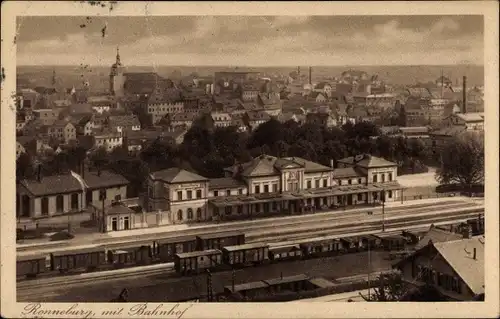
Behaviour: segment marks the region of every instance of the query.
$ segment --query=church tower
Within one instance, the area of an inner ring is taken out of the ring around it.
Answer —
[[[124,94],[124,85],[125,81],[124,68],[121,62],[119,51],[119,48],[117,48],[116,61],[112,66],[110,72],[110,93],[118,97],[122,97]]]

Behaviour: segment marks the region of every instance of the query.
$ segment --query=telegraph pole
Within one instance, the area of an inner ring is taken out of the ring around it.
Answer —
[[[382,209],[382,232],[385,232],[385,190],[381,192]]]
[[[234,294],[235,286],[235,271],[233,267],[232,272],[232,291]]]
[[[209,269],[207,269],[207,300],[208,302],[212,302],[213,301],[212,288],[212,275]]]

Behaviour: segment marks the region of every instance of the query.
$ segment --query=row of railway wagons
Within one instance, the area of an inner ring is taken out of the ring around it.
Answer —
[[[245,234],[240,232],[221,232],[211,234],[195,236],[189,236],[151,240],[137,241],[126,243],[117,243],[106,245],[96,245],[84,248],[58,251],[47,254],[39,253],[17,256],[17,277],[34,277],[43,273],[57,272],[64,273],[69,272],[88,271],[138,265],[146,265],[159,262],[165,263],[173,262],[176,254],[193,252],[211,249],[220,249],[224,246],[235,245],[241,245],[245,243]]]

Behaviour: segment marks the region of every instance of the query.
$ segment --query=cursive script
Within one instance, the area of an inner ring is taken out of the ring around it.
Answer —
[[[67,316],[81,318],[90,318],[95,317],[95,312],[90,309],[86,309],[78,304],[72,304],[71,306],[60,309],[56,309],[48,307],[39,303],[31,303],[26,305],[21,313],[22,316],[25,316],[41,318],[46,317],[51,318],[55,316],[57,317],[61,316],[62,317]]]
[[[137,304],[130,307],[128,313],[129,316],[152,316],[169,317],[173,317],[179,319],[185,314],[188,309],[192,307],[192,304],[186,304],[181,306],[181,304],[176,304],[170,307],[167,307],[163,304],[154,304],[150,305],[146,303],[141,304]]]

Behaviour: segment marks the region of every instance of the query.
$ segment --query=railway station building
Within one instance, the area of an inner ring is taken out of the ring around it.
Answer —
[[[397,181],[397,164],[371,155],[361,155],[338,160],[338,168],[329,167],[297,157],[278,158],[266,155],[261,155],[246,163],[237,164],[225,169],[225,177],[211,179],[177,168],[172,168],[150,174],[148,181],[148,191],[143,206],[149,211],[161,212],[166,223],[179,223],[214,220],[264,216],[278,213],[297,214],[307,211],[316,211],[332,209],[338,207],[377,203],[385,197],[385,201],[392,201],[399,198],[402,187]]]

